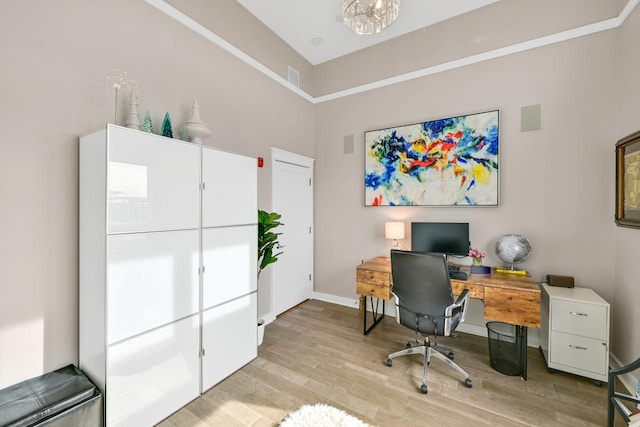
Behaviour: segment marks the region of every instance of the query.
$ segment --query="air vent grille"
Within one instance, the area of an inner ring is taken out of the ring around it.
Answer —
[[[297,87],[299,87],[299,73],[297,70],[290,66],[288,66],[288,81],[292,84]]]

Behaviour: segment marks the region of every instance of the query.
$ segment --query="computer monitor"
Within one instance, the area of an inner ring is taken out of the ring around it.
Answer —
[[[411,222],[411,250],[417,252],[421,252],[442,253],[447,255],[460,256],[467,256],[470,248],[469,231],[469,223],[427,222]]]

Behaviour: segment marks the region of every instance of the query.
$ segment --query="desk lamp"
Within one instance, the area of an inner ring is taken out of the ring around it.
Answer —
[[[405,231],[404,222],[391,221],[385,223],[385,239],[393,240],[392,244],[391,249],[399,249],[398,239],[405,239]]]

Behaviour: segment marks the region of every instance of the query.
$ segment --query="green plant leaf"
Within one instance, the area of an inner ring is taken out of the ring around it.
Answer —
[[[275,263],[278,259],[277,257],[283,253],[283,252],[274,253],[274,248],[279,248],[278,237],[283,233],[277,233],[272,230],[279,226],[283,225],[280,221],[281,215],[274,212],[267,212],[262,210],[258,210],[258,274],[269,265]]]

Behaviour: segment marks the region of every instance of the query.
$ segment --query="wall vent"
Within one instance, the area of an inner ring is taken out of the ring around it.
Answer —
[[[299,85],[299,73],[297,70],[290,66],[288,66],[288,81],[292,84],[297,87],[301,87]]]

